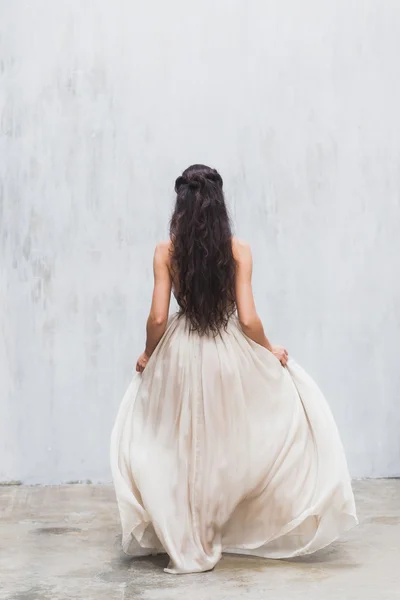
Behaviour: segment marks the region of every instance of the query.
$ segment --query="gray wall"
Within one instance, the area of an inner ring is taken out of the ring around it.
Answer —
[[[144,323],[151,295],[153,246],[167,234],[174,178],[187,164],[200,161],[214,165],[222,172],[238,235],[252,242],[255,259],[255,290],[260,312],[272,341],[283,343],[324,389],[339,425],[353,476],[400,475],[400,370],[399,365],[400,303],[400,109],[400,3],[395,0],[291,0],[150,1],[114,0],[0,0],[1,209],[0,214],[0,481],[53,482],[85,479],[109,481],[108,440],[114,417],[144,339]]]

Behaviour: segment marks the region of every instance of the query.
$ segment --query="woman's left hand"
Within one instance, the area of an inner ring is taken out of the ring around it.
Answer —
[[[284,347],[280,346],[273,346],[272,348],[272,352],[277,359],[281,362],[282,366],[286,366],[288,359],[288,353],[286,349]]]
[[[143,352],[139,357],[136,364],[136,371],[140,373],[142,373],[146,367],[149,359],[150,358],[146,352]]]

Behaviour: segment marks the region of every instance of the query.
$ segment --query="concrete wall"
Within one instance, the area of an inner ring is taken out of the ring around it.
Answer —
[[[48,483],[82,479],[109,480],[108,443],[114,416],[144,339],[144,326],[152,285],[151,261],[154,244],[166,236],[174,177],[190,163],[201,161],[215,166],[222,172],[238,235],[252,241],[255,258],[255,289],[260,311],[272,340],[285,344],[324,389],[339,425],[353,476],[400,475],[400,371],[399,367],[400,309],[400,75],[400,4],[395,0],[278,1],[258,0],[149,1],[113,0],[0,0],[1,211],[0,215],[0,480]]]

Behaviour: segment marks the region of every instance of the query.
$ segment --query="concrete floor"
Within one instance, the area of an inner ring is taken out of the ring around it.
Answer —
[[[316,600],[386,600],[400,598],[400,480],[356,481],[355,486],[361,525],[328,549],[310,557],[288,561],[274,561],[226,555],[213,572],[199,575],[181,576],[166,575],[162,569],[168,563],[165,557],[135,560],[124,558],[119,549],[119,525],[112,487],[107,486],[79,485],[55,487],[0,487],[0,599],[19,600],[233,600],[299,599]]]

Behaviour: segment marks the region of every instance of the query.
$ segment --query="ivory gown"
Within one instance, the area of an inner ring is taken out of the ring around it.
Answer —
[[[292,359],[284,369],[274,355],[244,336],[236,317],[231,318],[227,331],[216,337],[203,337],[189,331],[185,318],[175,315],[170,321],[167,330],[142,375],[135,375],[123,399],[113,431],[111,445],[111,465],[122,525],[124,552],[135,556],[167,552],[171,560],[167,572],[186,573],[210,570],[217,564],[223,551],[273,558],[293,557],[318,551],[357,523],[355,505],[345,455],[335,423],[326,401],[313,380]]]

